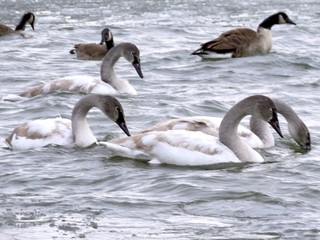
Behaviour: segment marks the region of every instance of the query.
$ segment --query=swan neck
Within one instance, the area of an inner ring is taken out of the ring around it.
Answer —
[[[116,46],[117,47],[112,47],[107,53],[103,60],[100,71],[101,76],[101,80],[111,85],[117,79],[116,74],[114,70],[114,66],[119,59],[122,55],[122,53],[120,52],[118,47]]]
[[[72,119],[71,117],[72,125],[72,132],[75,142],[76,145],[80,147],[86,147],[91,145],[96,142],[96,139],[93,134],[90,128],[86,117],[90,109],[94,107],[95,105],[94,97],[90,95],[89,96],[82,98],[75,106],[72,113]]]
[[[274,102],[278,113],[280,114],[286,119],[288,123],[297,119],[299,119],[298,115],[295,112],[289,105],[282,101],[278,99],[273,99],[273,103]]]
[[[237,130],[241,120],[247,115],[251,114],[252,110],[252,103],[244,100],[238,103],[227,112],[221,123],[219,131],[219,139],[221,143],[222,143],[235,153],[236,156],[243,162],[254,162],[252,161],[260,162],[264,159],[255,151],[244,142],[240,137]]]

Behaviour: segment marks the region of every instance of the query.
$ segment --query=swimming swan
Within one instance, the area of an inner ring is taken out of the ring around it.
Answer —
[[[101,35],[101,40],[100,44],[91,43],[87,44],[75,44],[74,49],[70,50],[71,55],[72,54],[76,54],[78,59],[85,60],[102,60],[103,58],[109,50],[113,47],[114,47],[114,42],[112,32],[108,29],[110,28],[106,28],[102,30]]]
[[[153,131],[180,130],[199,131],[217,137],[219,134],[219,129],[222,118],[218,117],[198,116],[192,117],[185,117],[172,119],[161,122],[152,127],[139,132],[142,133]],[[310,134],[308,129],[305,124],[288,104],[279,99],[272,98],[277,110],[277,113],[283,116],[286,120],[288,124],[289,132],[292,137],[299,146],[305,150],[311,150],[311,145]],[[268,148],[274,146],[275,143],[273,135],[267,123],[259,118],[251,117],[250,120],[250,130],[243,126],[239,125],[238,129],[238,133],[242,140],[244,140],[251,148]]]
[[[121,104],[113,97],[104,95],[90,94],[80,99],[74,107],[72,113],[71,122],[69,119],[61,118],[54,118],[34,120],[24,123],[15,128],[11,134],[7,137],[5,141],[8,146],[14,150],[23,150],[39,148],[49,145],[70,146],[87,147],[97,142],[97,140],[90,129],[86,117],[91,108],[96,107],[100,109],[103,113],[113,121],[129,136],[130,136],[124,117],[124,113]]]
[[[247,28],[239,28],[228,31],[223,33],[217,38],[202,44],[200,48],[193,52],[192,55],[197,55],[205,58],[213,54],[221,54],[232,53],[232,57],[240,57],[258,54],[264,54],[268,53],[271,49],[272,45],[272,38],[271,29],[273,25],[278,24],[292,24],[297,25],[292,21],[291,21],[286,13],[282,12],[277,13],[272,15],[265,19],[258,27],[257,31]]]
[[[38,86],[36,86],[20,94],[21,97],[33,97],[42,94],[54,92],[58,91],[63,92],[91,93],[95,93],[109,95],[117,95],[121,94],[132,95],[137,95],[137,93],[133,86],[126,80],[120,79],[117,76],[114,70],[114,66],[120,57],[124,57],[127,61],[131,63],[137,72],[140,77],[143,78],[140,63],[140,53],[138,48],[134,44],[130,43],[120,43],[120,44],[112,48],[106,55],[102,62],[100,74],[101,74],[101,80],[96,80],[88,78],[86,79],[63,79],[53,80]]]
[[[270,98],[260,95],[256,95],[246,98],[239,102],[227,112],[220,125],[219,138],[198,131],[176,130],[160,131],[141,133],[129,137],[106,142],[99,142],[99,144],[104,146],[115,154],[120,156],[143,160],[153,160],[157,162],[178,165],[187,165],[191,166],[208,165],[219,163],[234,162],[263,162],[264,160],[262,156],[242,141],[237,132],[237,129],[241,119],[248,115],[252,115],[262,119],[267,122],[282,136],[279,125],[275,106]]]
[[[24,14],[20,20],[19,24],[18,24],[14,30],[11,28],[3,24],[0,24],[0,37],[12,34],[22,34],[22,33],[25,29],[26,23],[29,23],[31,26],[34,31],[34,29],[35,17],[33,13],[29,12],[28,12]]]

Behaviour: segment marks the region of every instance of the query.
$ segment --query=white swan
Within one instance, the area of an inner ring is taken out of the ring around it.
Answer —
[[[240,57],[258,54],[264,54],[268,53],[271,49],[272,45],[272,38],[271,29],[273,25],[278,24],[292,24],[297,25],[292,21],[291,21],[286,13],[282,12],[277,13],[272,15],[267,18],[261,23],[259,25],[257,31],[247,28],[239,28],[231,30],[221,34],[219,37],[205,43],[201,44],[201,47],[192,53],[192,55],[197,55],[201,57],[206,58],[211,55],[216,56],[213,54],[221,54],[232,53],[232,57]]]
[[[201,165],[209,165],[218,163],[235,162],[264,162],[262,156],[242,141],[237,132],[238,125],[243,117],[250,115],[260,118],[267,122],[282,136],[279,125],[275,106],[270,98],[260,95],[256,95],[244,99],[238,103],[227,112],[220,125],[219,138],[198,131],[176,130],[160,131],[141,133],[129,137],[107,142],[99,142],[99,143],[118,155],[126,157],[147,160],[154,160],[161,163],[196,166]]]
[[[97,141],[90,128],[86,119],[87,114],[91,108],[96,107],[98,108],[113,121],[118,124],[121,129],[130,137],[130,134],[125,123],[124,114],[121,104],[114,97],[103,95],[91,94],[80,99],[74,107],[72,113],[71,122],[69,119],[59,118],[54,118],[34,120],[24,123],[15,128],[11,134],[6,138],[5,143],[11,148],[15,150],[23,150],[43,147],[49,145],[70,146],[87,147],[93,144]]]
[[[173,119],[161,122],[150,128],[140,131],[143,133],[150,131],[182,130],[195,131],[199,131],[217,137],[219,133],[219,129],[222,118],[217,117],[199,116],[193,117],[185,117]],[[288,104],[279,99],[272,98],[277,110],[277,113],[282,115],[286,120],[288,124],[289,132],[299,146],[306,150],[310,150],[311,148],[310,134],[308,129],[305,124]],[[251,117],[250,122],[250,130],[240,125],[238,128],[238,134],[251,148],[267,148],[275,145],[275,141],[273,135],[267,123],[259,118]]]
[[[50,81],[39,86],[36,86],[20,94],[21,97],[32,97],[38,95],[57,91],[66,92],[91,93],[110,95],[126,94],[129,95],[137,95],[137,93],[133,86],[126,80],[120,79],[117,76],[114,70],[114,66],[120,57],[124,57],[127,61],[131,63],[136,70],[139,76],[143,79],[140,63],[140,53],[138,48],[134,44],[130,43],[120,43],[120,44],[110,49],[104,58],[102,62],[101,69],[101,80],[85,79],[61,79]]]

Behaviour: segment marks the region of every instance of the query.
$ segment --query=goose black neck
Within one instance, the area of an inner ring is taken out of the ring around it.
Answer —
[[[278,24],[279,18],[278,14],[273,14],[275,15],[272,15],[265,19],[259,26],[260,27],[271,30],[272,26],[276,24]]]
[[[28,14],[24,14],[26,15],[23,15],[20,21],[16,27],[15,30],[18,31],[22,30],[23,31],[25,30],[26,24],[30,17],[30,15]]]
[[[114,47],[114,41],[112,40],[107,40],[109,41],[105,41],[107,49],[109,50]]]

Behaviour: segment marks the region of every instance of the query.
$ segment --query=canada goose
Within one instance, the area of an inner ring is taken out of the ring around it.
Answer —
[[[104,95],[91,94],[80,99],[73,109],[71,120],[62,118],[54,118],[33,120],[17,126],[6,140],[6,144],[11,148],[15,150],[23,150],[43,147],[49,145],[70,146],[87,147],[92,145],[97,141],[89,127],[86,117],[91,108],[96,107],[98,108],[113,121],[130,137],[130,134],[125,123],[124,114],[121,104],[113,97]]]
[[[71,55],[72,54],[76,54],[78,59],[85,60],[102,60],[103,58],[106,54],[114,45],[113,37],[112,32],[108,29],[110,28],[105,28],[101,33],[101,40],[100,44],[94,44],[96,43],[88,44],[75,44],[74,49],[70,50]]]
[[[41,94],[54,92],[58,91],[63,92],[92,93],[96,93],[110,95],[117,95],[121,94],[130,95],[136,95],[137,93],[133,86],[126,80],[122,79],[119,79],[114,70],[114,66],[120,57],[124,57],[127,61],[131,63],[140,77],[143,78],[140,63],[140,53],[138,48],[134,44],[130,43],[120,43],[111,49],[106,55],[102,62],[100,72],[101,80],[95,79],[91,79],[87,77],[83,78],[67,79],[60,79],[49,81],[43,84],[34,87],[20,94],[21,97],[33,97]]]
[[[242,141],[237,132],[237,128],[242,118],[248,115],[252,115],[261,119],[269,123],[278,133],[282,137],[275,106],[270,98],[260,95],[254,95],[239,102],[227,112],[220,125],[219,138],[204,133],[199,131],[175,130],[147,132],[133,135],[130,137],[118,139],[107,142],[99,142],[99,144],[104,146],[116,155],[148,161],[152,160],[158,163],[195,166],[231,162],[263,162],[264,160],[262,156]]]
[[[0,37],[12,34],[21,34],[25,29],[26,23],[28,22],[31,26],[34,31],[34,29],[35,17],[33,13],[29,12],[26,12],[22,17],[19,23],[14,30],[11,28],[3,24],[0,24]]]
[[[268,53],[271,49],[272,45],[272,38],[271,29],[273,25],[278,24],[292,24],[297,25],[292,21],[291,21],[286,13],[282,12],[277,13],[272,15],[265,19],[258,27],[257,31],[247,28],[239,28],[222,33],[218,38],[212,40],[202,44],[200,48],[193,52],[192,55],[197,55],[204,58],[212,54],[221,54],[232,53],[232,58],[246,56],[258,54],[264,54]]]

